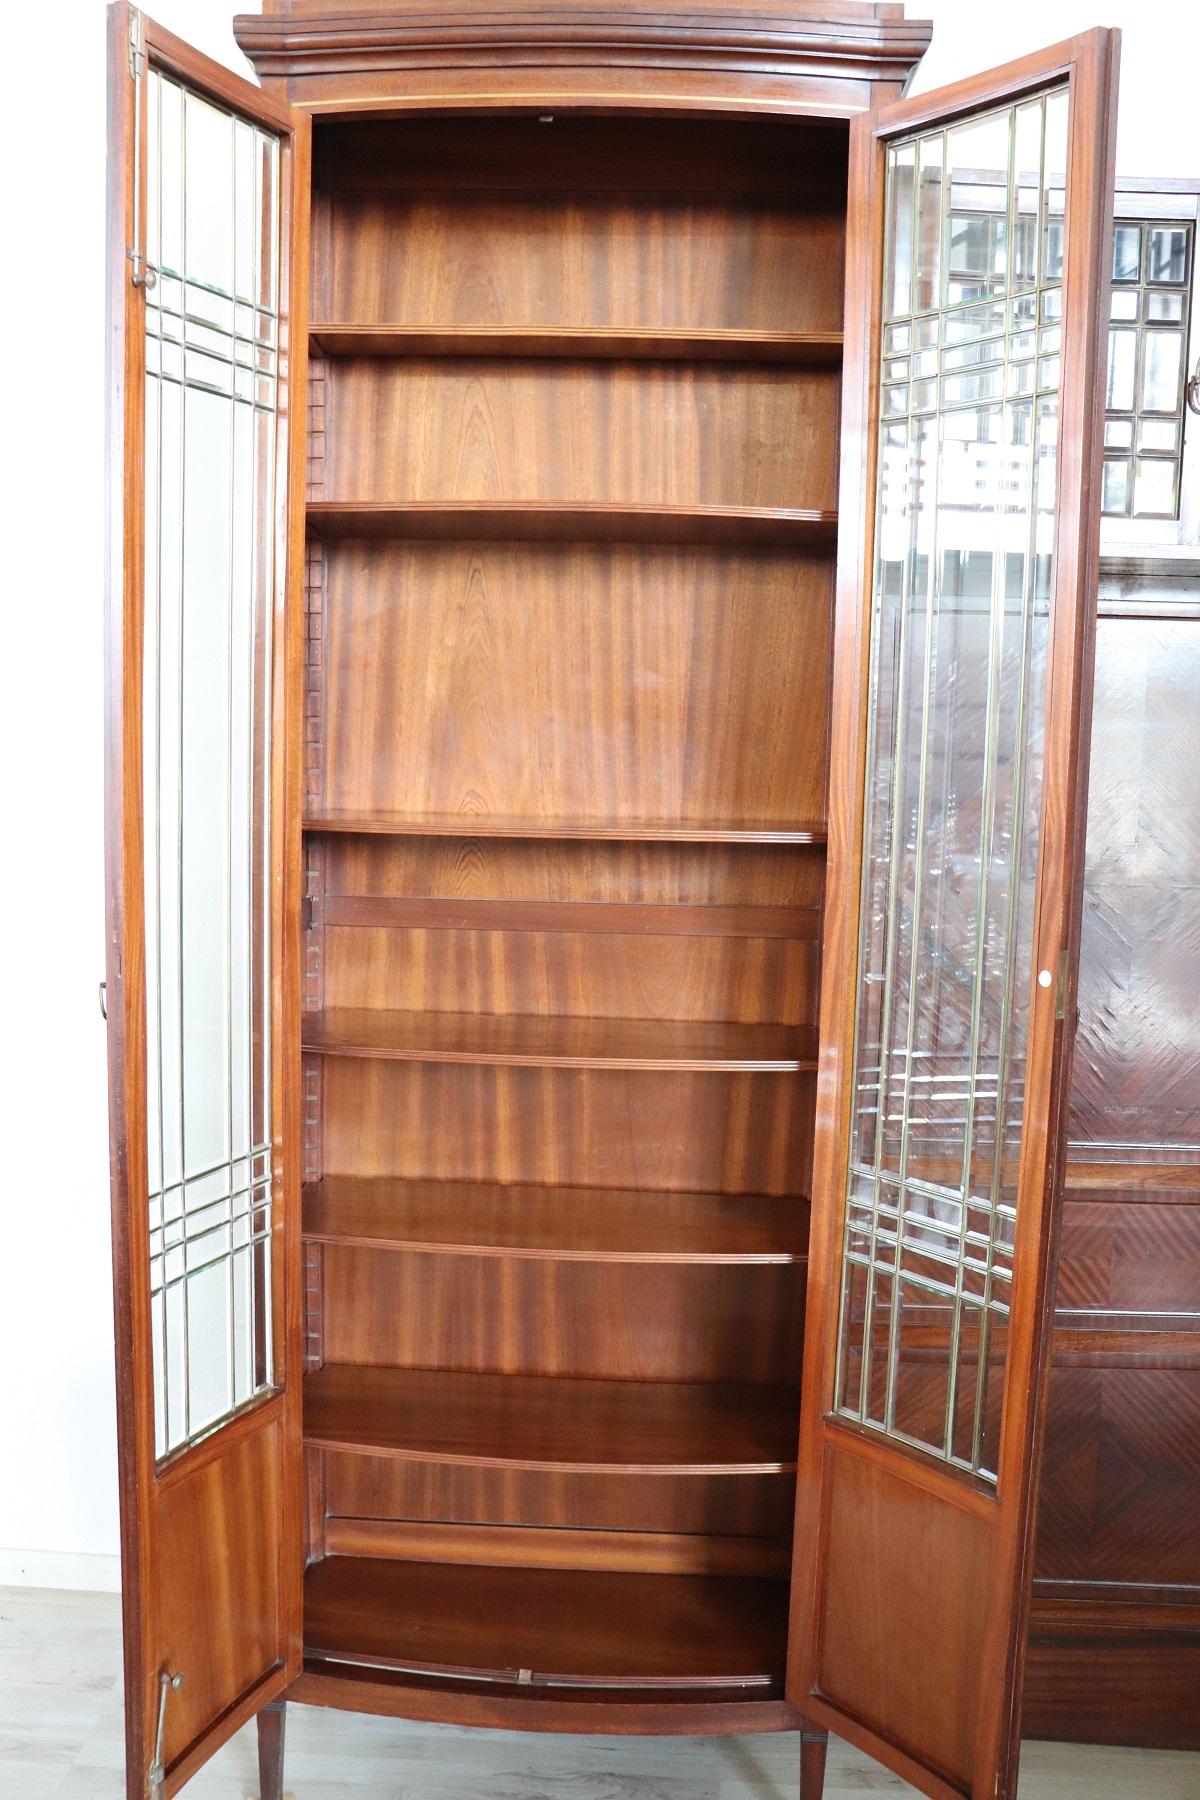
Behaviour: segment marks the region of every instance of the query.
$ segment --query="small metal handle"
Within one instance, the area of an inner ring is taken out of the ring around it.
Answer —
[[[99,983],[99,1001],[102,1017],[107,1023],[106,986],[106,981],[102,979]]]
[[[1187,385],[1186,396],[1189,408],[1195,413],[1200,414],[1200,358],[1198,358],[1196,367]]]

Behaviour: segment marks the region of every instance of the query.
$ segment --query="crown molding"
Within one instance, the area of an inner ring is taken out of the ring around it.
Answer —
[[[801,11],[653,10],[615,4],[586,7],[563,5],[476,9],[461,4],[433,12],[401,6],[360,13],[238,15],[234,35],[262,79],[307,78],[461,68],[604,67],[779,76],[836,77],[892,83],[904,83],[931,40],[931,24],[898,16],[876,17],[865,6],[861,18]]]

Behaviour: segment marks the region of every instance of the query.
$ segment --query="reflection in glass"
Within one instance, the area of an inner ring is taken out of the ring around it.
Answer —
[[[270,1242],[271,1237],[269,795],[277,352],[279,141],[153,69],[146,74],[148,260],[157,277],[146,293],[146,534],[142,704],[151,1324],[153,1332],[156,1450],[160,1458],[188,1445],[271,1383]]]
[[[1117,222],[1114,227],[1113,262],[1113,280],[1117,282],[1128,281],[1136,282],[1140,278],[1142,228],[1136,224]]]
[[[1149,230],[1149,253],[1146,280],[1155,283],[1182,284],[1187,278],[1189,234],[1185,226],[1160,226]]]
[[[1126,285],[1112,289],[1105,443],[1143,451],[1134,469],[1125,460],[1107,466],[1102,497],[1102,511],[1109,516],[1173,519],[1179,516],[1189,278],[1192,261],[1192,222],[1117,221],[1114,266]]]
[[[1057,92],[941,132],[927,132],[889,149],[885,358],[922,340],[938,348],[937,374],[900,385],[881,421],[854,1085],[836,1396],[837,1411],[993,1480],[1012,1273],[1040,812],[1041,737],[1054,548],[1066,92]]]
[[[1182,334],[1177,332],[1150,331],[1145,334],[1143,356],[1143,381],[1141,401],[1143,410],[1149,412],[1174,412],[1178,409],[1183,347]]]

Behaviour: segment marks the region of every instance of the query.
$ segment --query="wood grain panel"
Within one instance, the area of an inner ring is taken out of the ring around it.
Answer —
[[[1183,1609],[1162,1608],[1150,1619],[1140,1607],[1115,1604],[1098,1617],[1096,1609],[1084,1609],[1079,1620],[1072,1620],[1067,1608],[1042,1609],[1035,1600],[1027,1657],[1021,1728],[1026,1736],[1092,1744],[1138,1745],[1159,1750],[1200,1750],[1200,1634],[1193,1619],[1173,1621],[1171,1614]]]
[[[1070,1325],[1073,1313],[1110,1313],[1113,1325],[1153,1330],[1163,1326],[1162,1315],[1192,1315],[1200,1329],[1200,1182],[1191,1202],[1072,1196],[1064,1207],[1061,1256],[1056,1301],[1060,1323]]]
[[[325,1171],[331,1173],[738,1193],[784,1194],[807,1191],[812,1131],[811,1082],[791,1077],[536,1070],[445,1065],[404,1065],[334,1058],[326,1061],[323,1090]]]
[[[461,1522],[587,1530],[633,1530],[735,1536],[777,1541],[790,1535],[794,1485],[791,1475],[656,1475],[653,1480],[610,1474],[486,1467],[327,1451],[324,1456],[329,1517]]]
[[[409,324],[368,326],[315,322],[310,325],[310,340],[315,351],[325,355],[388,356],[529,356],[615,360],[653,360],[763,362],[822,367],[839,367],[843,348],[841,332],[767,332],[742,330],[564,326],[457,325],[433,327]]]
[[[800,555],[546,546],[536,553],[511,545],[351,544],[330,548],[328,571],[324,727],[327,758],[322,804],[334,809],[609,818],[805,822],[824,814],[831,579],[827,562]],[[398,683],[400,670],[421,670],[421,680]]]
[[[343,895],[668,906],[764,906],[819,910],[823,891],[824,859],[820,849],[784,846],[516,841],[455,837],[379,839],[333,835],[324,846],[324,890],[327,896]]]
[[[510,501],[658,503],[832,509],[837,502],[833,463],[840,379],[833,372],[744,366],[733,371],[712,365],[578,363],[530,360],[334,359],[326,367],[326,499],[344,501]]]
[[[810,212],[760,200],[746,205],[686,192],[639,201],[628,196],[515,194],[501,199],[481,193],[372,196],[342,190],[334,195],[335,253],[327,274],[329,319],[361,324],[516,325],[836,331],[840,327],[844,219],[833,212]]]
[[[1052,1373],[1035,1570],[1041,1582],[1114,1583],[1113,1601],[1128,1584],[1189,1588],[1200,1599],[1200,1534],[1196,1527],[1200,1489],[1200,1368],[1055,1367]]]
[[[263,1522],[279,1518],[284,1504],[284,1426],[277,1420],[159,1490],[157,1501],[157,1642],[164,1666],[185,1676],[167,1709],[163,1759],[169,1764],[227,1709],[231,1696],[242,1695],[277,1665],[281,1626],[280,1546]]]
[[[613,1019],[563,1014],[512,1014],[385,1011],[373,1008],[328,1010],[303,1014],[303,1048],[320,1055],[406,1061],[473,1063],[589,1069],[685,1070],[773,1073],[815,1069],[815,1032],[812,1027],[702,1020]]]
[[[325,1003],[330,1007],[390,1009],[446,1013],[555,1014],[631,1020],[638,1018],[811,1024],[815,1016],[816,944],[780,938],[623,934],[616,930],[587,932],[389,929],[335,926],[326,928],[324,947]]]
[[[609,1190],[473,1183],[405,1182],[329,1177],[304,1189],[303,1225],[306,1242],[339,1242],[386,1249],[435,1250],[441,1253],[536,1256],[592,1261],[795,1263],[804,1259],[808,1234],[808,1204],[804,1200],[694,1194],[646,1194]]]
[[[613,1531],[436,1523],[351,1518],[328,1521],[329,1554],[387,1557],[396,1560],[539,1568],[589,1569],[666,1574],[730,1574],[787,1577],[791,1547],[781,1541],[622,1529]]]
[[[969,1789],[975,1747],[977,1682],[985,1625],[989,1523],[975,1512],[946,1507],[933,1511],[923,1490],[874,1460],[842,1447],[827,1447],[826,1558],[820,1579],[823,1595],[818,1656],[820,1692],[834,1704],[963,1790]],[[896,1657],[893,1647],[901,1639],[920,1646],[920,1656]]]
[[[320,189],[346,195],[386,195],[393,205],[405,195],[423,197],[438,189],[441,201],[454,208],[489,194],[506,204],[558,194],[565,208],[596,192],[618,200],[636,196],[653,207],[672,194],[684,194],[698,203],[724,195],[731,228],[755,195],[843,214],[846,191],[847,124],[837,118],[704,118],[700,130],[693,119],[638,117],[598,118],[583,112],[557,115],[550,130],[536,116],[379,118],[369,115],[319,121],[314,144],[314,181]],[[653,272],[669,291],[681,281],[706,277],[689,258]],[[321,0],[313,9],[325,15],[340,9]],[[519,262],[527,248],[520,242],[509,254]],[[829,17],[839,9],[827,5],[822,12]]]
[[[466,1567],[333,1557],[309,1568],[305,1585],[306,1651],[374,1666],[485,1673],[508,1680],[557,1678],[575,1684],[675,1686],[693,1684],[771,1685],[781,1675],[786,1627],[786,1581]]]
[[[324,1348],[327,1362],[667,1382],[739,1381],[784,1382],[798,1379],[803,1313],[803,1271],[785,1266],[617,1265],[536,1260],[429,1256],[401,1251],[384,1257],[373,1251],[330,1244],[324,1251]]]
[[[564,1472],[661,1475],[778,1474],[793,1472],[798,1399],[795,1387],[740,1383],[586,1379],[328,1364],[304,1378],[305,1441],[333,1451],[364,1450],[410,1460],[430,1460]]]

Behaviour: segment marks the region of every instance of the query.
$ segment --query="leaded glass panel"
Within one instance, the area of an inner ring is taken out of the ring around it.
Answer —
[[[157,1455],[166,1456],[195,1440],[272,1383],[271,1279],[270,794],[271,619],[274,584],[275,441],[279,360],[279,141],[153,67],[146,74],[145,596],[142,706],[150,1283]]]
[[[1012,1277],[1040,816],[1042,732],[1055,525],[1068,95],[1064,89],[892,143],[888,150],[883,355],[856,1046],[836,1398],[838,1412],[994,1481]]]

